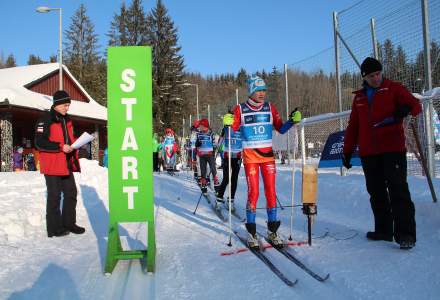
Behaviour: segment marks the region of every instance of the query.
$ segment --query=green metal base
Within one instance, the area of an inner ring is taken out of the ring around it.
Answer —
[[[124,251],[121,245],[118,228],[118,223],[112,223],[109,227],[109,231],[107,249],[106,261],[105,270],[105,274],[111,274],[113,271],[118,261],[118,260],[122,260],[139,259],[145,263],[140,263],[143,267],[143,271],[151,272],[155,272],[155,254],[156,250],[155,237],[154,222],[147,222],[148,230],[148,241],[147,250],[136,250]]]

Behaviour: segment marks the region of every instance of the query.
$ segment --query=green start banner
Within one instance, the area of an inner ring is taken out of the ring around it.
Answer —
[[[152,82],[151,47],[132,47],[114,47],[108,48],[108,70],[107,74],[108,106],[108,150],[109,160],[108,173],[109,195],[109,235],[106,273],[111,273],[118,259],[125,253],[120,246],[118,230],[118,223],[125,222],[148,222],[148,251],[154,255],[154,208],[152,154]],[[126,259],[133,258],[133,253],[130,253]],[[109,255],[116,256],[109,259]]]

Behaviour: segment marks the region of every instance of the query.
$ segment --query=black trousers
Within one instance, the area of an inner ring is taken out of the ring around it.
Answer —
[[[241,159],[239,158],[231,158],[231,199],[234,199],[237,187],[238,176],[240,171],[241,163]],[[222,170],[223,168],[223,178],[221,183],[218,189],[218,196],[222,198],[224,195],[227,186],[229,182],[229,163],[228,158],[224,158],[223,161]]]
[[[201,177],[204,178],[208,179],[207,175],[207,165],[209,164],[210,169],[213,177],[216,176],[217,172],[216,167],[214,155],[203,155],[205,156],[200,156],[199,161],[200,161]]]
[[[69,228],[76,224],[76,215],[77,191],[74,177],[72,173],[68,176],[57,176],[45,175],[47,190],[46,222],[48,234],[53,234],[64,228]],[[63,192],[63,204],[62,209],[60,208],[61,194]]]
[[[400,237],[407,236],[413,237],[416,241],[416,233],[415,210],[410,194],[407,182],[407,166],[406,153],[402,152],[392,152],[371,156],[361,157],[361,161],[365,176],[367,190],[370,195],[370,201],[375,223],[375,231],[387,234],[393,234],[396,242],[399,242]]]
[[[159,170],[159,159],[158,152],[153,152],[153,170],[154,172],[158,172]]]

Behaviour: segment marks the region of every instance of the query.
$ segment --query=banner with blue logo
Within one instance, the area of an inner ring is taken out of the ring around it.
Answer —
[[[330,134],[327,140],[321,155],[321,158],[319,163],[318,168],[323,168],[342,167],[342,156],[343,152],[344,140],[345,131],[341,131]],[[361,162],[358,153],[358,148],[356,148],[355,152],[354,152],[350,163],[354,166],[361,166]]]

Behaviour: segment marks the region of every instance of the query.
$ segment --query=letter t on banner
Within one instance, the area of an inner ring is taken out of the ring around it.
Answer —
[[[155,268],[155,242],[153,178],[152,167],[152,80],[151,47],[110,47],[108,51],[107,88],[108,110],[108,150],[109,160],[108,175],[109,197],[109,229],[105,273],[112,273],[119,259],[141,259],[149,272],[153,272]],[[121,245],[118,227],[120,223],[128,222],[146,222],[148,227],[147,250],[123,250]]]

